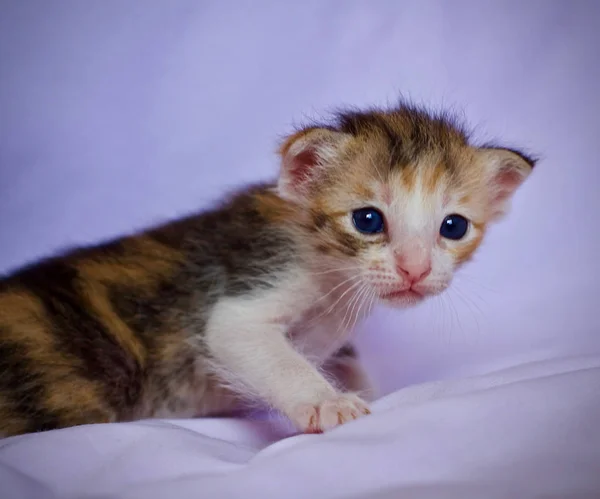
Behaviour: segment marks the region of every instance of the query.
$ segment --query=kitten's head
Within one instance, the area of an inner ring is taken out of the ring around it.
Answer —
[[[393,110],[341,113],[333,125],[307,127],[289,137],[281,147],[282,166],[278,187],[281,196],[302,206],[310,216],[315,245],[325,265],[359,281],[386,302],[398,306],[414,304],[425,297],[437,294],[448,287],[457,268],[470,258],[481,242],[488,224],[502,216],[507,210],[511,196],[531,172],[535,161],[516,150],[498,147],[476,147],[470,144],[466,133],[451,119],[442,115],[433,115],[412,106],[403,105]]]

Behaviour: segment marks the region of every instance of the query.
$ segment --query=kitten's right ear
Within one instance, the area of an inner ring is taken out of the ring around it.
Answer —
[[[341,155],[351,136],[347,134],[323,128],[306,128],[292,135],[286,139],[280,148],[281,168],[278,186],[279,193],[285,198],[295,201],[305,200],[311,193],[312,187],[326,176],[331,167]]]
[[[517,150],[500,147],[489,147],[481,147],[478,152],[483,162],[483,171],[490,196],[490,219],[500,219],[508,210],[511,198],[516,191],[530,174],[536,164],[536,160]]]

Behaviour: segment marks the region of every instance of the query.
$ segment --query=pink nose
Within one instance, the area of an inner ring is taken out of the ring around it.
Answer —
[[[408,280],[413,284],[421,281],[429,275],[431,271],[431,264],[430,260],[427,260],[415,262],[410,262],[398,257],[396,264],[397,273]]]

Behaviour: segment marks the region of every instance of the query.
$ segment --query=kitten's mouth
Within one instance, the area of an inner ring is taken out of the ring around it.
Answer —
[[[425,296],[414,289],[410,288],[409,289],[399,290],[394,291],[381,295],[381,298],[385,300],[395,301],[396,300],[420,300]]]

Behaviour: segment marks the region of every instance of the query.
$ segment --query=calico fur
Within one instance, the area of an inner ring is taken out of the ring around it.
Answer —
[[[368,403],[354,392],[369,393],[370,387],[348,339],[354,326],[377,302],[406,307],[446,289],[456,268],[469,259],[482,240],[487,225],[506,212],[506,203],[536,162],[516,149],[471,146],[467,132],[450,117],[403,104],[393,109],[342,112],[330,123],[307,126],[287,138],[281,146],[282,168],[277,182],[244,188],[213,209],[102,244],[75,249],[24,267],[0,280],[0,434],[13,435],[85,424],[114,422],[157,417],[190,417],[228,413],[243,401],[260,400],[285,413],[301,431],[322,431],[368,413]],[[364,205],[382,208],[389,226],[385,233],[367,237],[353,229],[348,214]],[[469,237],[460,243],[442,241],[436,232],[447,205],[464,212],[471,222]],[[403,269],[430,265],[430,277],[410,287]],[[401,289],[400,298],[386,299],[386,292]]]

